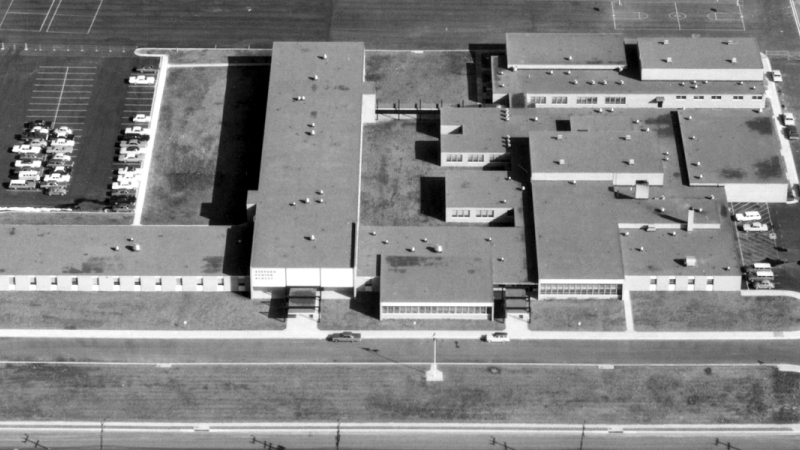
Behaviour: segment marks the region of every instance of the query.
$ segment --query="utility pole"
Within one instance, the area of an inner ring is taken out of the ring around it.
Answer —
[[[337,427],[335,439],[336,450],[339,450],[340,441],[341,437],[340,430],[340,422],[338,422],[337,425]]]
[[[583,449],[583,445],[585,433],[585,421],[582,426],[582,431],[580,443],[580,450],[582,450]]]
[[[103,450],[103,441],[104,425],[105,419],[102,419],[100,425],[100,450]]]
[[[437,341],[436,343],[435,332],[433,335],[434,352],[433,359],[433,363],[430,370],[426,372],[426,381],[430,382],[443,381],[443,373],[438,369],[436,361],[436,347]]]

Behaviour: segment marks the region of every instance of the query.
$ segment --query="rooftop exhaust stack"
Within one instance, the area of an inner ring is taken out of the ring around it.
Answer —
[[[732,57],[730,62],[734,64],[738,63],[737,62],[737,58],[736,57]]]
[[[628,141],[632,140],[632,139],[631,135],[625,135],[624,138],[624,140]]]
[[[557,135],[556,139],[559,140],[563,140],[564,138],[564,136],[560,134],[558,135]]]
[[[669,40],[667,39],[663,40],[662,43],[663,45],[667,45],[669,44]]]
[[[672,57],[667,57],[666,60],[667,63],[671,63],[673,62]]]
[[[565,165],[565,161],[564,159],[560,159],[556,162],[560,165]]]
[[[443,247],[441,245],[437,245],[435,248],[435,252],[438,253],[442,253],[443,251]]]
[[[692,256],[686,256],[685,261],[685,266],[688,267],[695,267],[697,264],[696,257]]]
[[[633,165],[635,164],[635,160],[633,159],[629,159],[627,162],[628,165]]]

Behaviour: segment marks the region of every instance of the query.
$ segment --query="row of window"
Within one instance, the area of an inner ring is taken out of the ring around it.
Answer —
[[[605,104],[612,105],[622,105],[626,104],[626,97],[604,97]],[[578,104],[598,104],[599,98],[597,97],[577,97],[576,102]],[[535,96],[530,98],[530,104],[547,104],[547,97],[541,96]],[[567,104],[568,102],[567,97],[563,96],[556,96],[551,98],[551,104]],[[701,100],[705,99],[705,95],[697,95],[692,97],[694,100]],[[722,100],[722,95],[715,95],[710,97],[713,100]],[[759,100],[763,99],[763,95],[753,95],[752,100]],[[675,98],[681,100],[685,100],[689,97],[685,95],[680,95]],[[733,96],[733,100],[744,100],[744,96],[738,95],[740,96]]]
[[[691,98],[697,100],[704,100],[706,96],[702,95],[696,95]],[[751,100],[759,100],[763,99],[763,95],[753,95]],[[710,97],[712,101],[713,100],[721,100],[723,96],[719,95],[715,95]],[[676,97],[677,100],[687,100],[689,96],[681,95]],[[744,100],[744,96],[738,95],[740,96],[732,96],[733,100]]]
[[[387,314],[488,314],[489,307],[447,306],[382,306],[382,313]]]
[[[463,210],[457,209],[452,211],[452,217],[470,217],[471,213],[470,210]]]
[[[181,277],[175,277],[175,285],[180,286],[186,285],[204,286],[204,278],[193,277],[194,284],[191,284],[189,279],[186,284]],[[33,286],[39,285],[36,278],[40,279],[43,277],[28,277],[28,285]],[[54,286],[58,284],[58,277],[49,277],[49,283],[45,282],[45,286],[49,285]],[[120,277],[112,277],[113,285],[118,286],[122,283]],[[156,286],[162,286],[162,277],[153,277]],[[217,277],[216,285],[220,286],[224,286],[224,277]],[[93,286],[99,286],[100,282],[99,277],[95,277],[91,280]],[[245,278],[239,276],[238,281],[238,286],[244,286],[246,282]],[[79,284],[78,277],[71,277],[71,285],[76,286]],[[9,278],[9,285],[17,285],[17,279],[13,276]],[[141,286],[141,276],[133,279],[134,285]]]
[[[714,285],[714,279],[710,277],[706,279],[706,286],[710,286]],[[693,277],[688,277],[688,285],[695,285],[697,280]],[[669,277],[669,285],[676,285],[677,281],[675,277]],[[657,278],[651,276],[650,283],[652,285],[657,285]]]
[[[545,295],[617,295],[621,294],[622,285],[616,284],[542,284],[540,287],[540,294]]]
[[[467,162],[485,162],[485,154],[467,154]],[[463,162],[464,158],[464,154],[446,154],[446,162]],[[490,155],[490,161],[493,161],[500,156],[498,155]]]

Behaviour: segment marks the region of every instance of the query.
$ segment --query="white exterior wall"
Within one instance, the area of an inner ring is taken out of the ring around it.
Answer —
[[[595,109],[642,108],[659,108],[656,98],[663,97],[662,108],[668,109],[693,108],[729,108],[734,109],[741,108],[756,109],[765,107],[766,101],[763,93],[755,91],[741,95],[745,98],[741,100],[734,100],[734,94],[719,94],[722,98],[718,100],[711,98],[713,94],[703,91],[702,83],[698,89],[692,89],[687,84],[685,93],[664,95],[656,94],[599,94],[591,92],[585,93],[556,94],[552,93],[526,94],[527,99],[534,97],[547,97],[547,103],[534,105],[529,103],[527,107],[546,108],[591,108]],[[578,97],[598,97],[598,104],[577,104]],[[605,104],[605,97],[625,97],[626,104]],[[567,97],[567,103],[552,104],[553,97]],[[693,96],[703,96],[703,99],[694,99]],[[686,99],[678,99],[679,96],[686,96]],[[761,97],[753,100],[752,96]]]
[[[449,319],[472,320],[490,320],[494,314],[493,308],[494,302],[480,303],[466,303],[462,304],[452,303],[433,303],[429,302],[411,303],[389,303],[381,302],[380,315],[380,320],[393,319],[415,319],[419,320],[428,319]],[[487,313],[388,313],[384,312],[384,307],[415,307],[419,308],[424,307],[449,307],[459,308],[480,307],[487,308]]]
[[[440,165],[443,167],[466,167],[475,168],[486,167],[492,165],[499,165],[507,163],[507,160],[497,161],[492,160],[496,158],[500,158],[509,153],[493,153],[440,153]],[[483,155],[483,161],[478,161],[470,162],[469,159],[470,155]],[[460,154],[462,161],[448,161],[448,155],[456,156]]]
[[[50,276],[38,275],[4,276],[0,278],[0,291],[20,290],[47,291],[71,291],[92,292],[96,291],[115,292],[162,292],[179,291],[194,292],[198,291],[217,292],[236,292],[248,289],[249,285],[248,277],[240,276],[206,276],[202,277],[194,276],[181,277],[169,276],[129,276],[63,274]],[[244,279],[245,284],[239,285],[239,279]],[[198,285],[199,279],[203,279],[203,285]],[[222,284],[218,284],[221,278]],[[35,283],[30,282],[35,279]],[[51,282],[55,279],[56,283]]]
[[[776,184],[725,184],[724,187],[727,198],[729,202],[747,202],[770,203],[785,203],[787,199],[788,185],[784,183]]]
[[[455,223],[510,223],[514,221],[513,208],[469,208],[447,207],[446,212],[445,221]],[[494,217],[478,217],[478,211],[490,211],[494,212]],[[469,211],[469,217],[458,217],[454,216],[455,211]]]
[[[690,81],[694,80],[702,82],[703,80],[714,81],[761,81],[764,77],[764,72],[763,68],[741,68],[737,69],[735,64],[732,63],[730,68],[718,69],[697,69],[675,68],[641,68],[641,80],[646,81]]]
[[[625,287],[627,291],[731,291],[741,291],[741,275],[737,274],[735,275],[716,276],[710,277],[703,275],[692,276],[686,275],[679,275],[670,276],[664,275],[652,277],[654,276],[635,275],[626,276]],[[709,277],[714,279],[713,285],[708,284]],[[695,279],[695,284],[689,284],[689,279]],[[669,283],[671,279],[675,280],[674,284]],[[652,284],[654,278],[656,283]]]
[[[531,176],[531,181],[605,181],[612,182],[614,186],[635,186],[638,181],[646,181],[652,186],[662,186],[664,177],[662,173],[613,173],[591,172],[562,172],[558,173],[550,172],[536,172],[534,171]],[[568,159],[565,164],[569,165]]]

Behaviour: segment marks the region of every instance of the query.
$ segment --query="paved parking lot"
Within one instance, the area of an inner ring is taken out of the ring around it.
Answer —
[[[741,224],[737,224],[736,230],[743,266],[751,265],[756,262],[764,262],[778,260],[776,237],[770,212],[769,205],[765,203],[733,203],[731,206],[732,214],[748,211],[758,211],[762,218],[761,222],[769,226],[770,230],[767,232],[743,232]]]
[[[158,60],[133,57],[97,57],[85,56],[61,57],[3,54],[0,58],[0,70],[5,74],[4,83],[0,85],[0,143],[6,151],[0,152],[0,166],[10,169],[2,177],[3,188],[0,188],[0,206],[77,208],[84,211],[97,211],[105,208],[113,173],[113,166],[116,150],[115,146],[124,126],[131,126],[130,117],[141,111],[149,114],[153,89],[129,85],[125,82],[134,68],[145,65],[156,66]],[[76,134],[75,163],[68,195],[61,197],[49,197],[38,191],[27,192],[9,191],[5,187],[16,156],[7,150],[18,142],[13,137],[23,132],[23,124],[35,119],[52,120],[55,124],[71,127]]]

